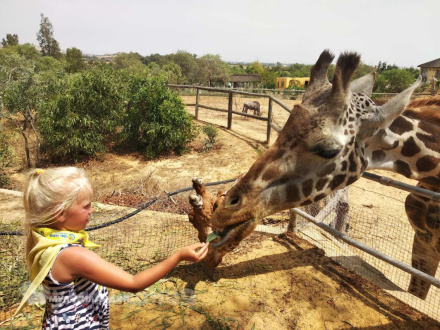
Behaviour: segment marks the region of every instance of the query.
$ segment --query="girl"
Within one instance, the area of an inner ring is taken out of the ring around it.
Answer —
[[[91,185],[83,169],[72,167],[63,167],[44,170],[38,169],[30,172],[28,182],[24,192],[24,206],[26,214],[25,230],[26,234],[26,259],[30,272],[31,285],[16,313],[20,310],[27,299],[42,282],[47,305],[43,321],[43,329],[76,329],[80,328],[95,329],[107,329],[109,325],[109,308],[107,287],[130,292],[136,292],[144,289],[163,277],[181,261],[198,262],[206,256],[209,244],[201,243],[183,248],[162,262],[133,276],[101,258],[95,253],[85,248],[97,246],[89,240],[85,229],[90,220],[90,216],[94,210],[91,204],[93,192]]]

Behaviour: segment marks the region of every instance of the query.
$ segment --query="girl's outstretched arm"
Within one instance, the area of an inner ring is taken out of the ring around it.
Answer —
[[[91,281],[105,286],[123,291],[135,292],[140,291],[153,284],[157,281],[162,278],[170,271],[181,261],[186,261],[197,262],[203,259],[207,255],[209,244],[199,243],[181,249],[160,263],[135,275],[130,274],[118,267],[106,261],[90,250],[80,247],[71,247],[64,250],[60,253],[54,263],[52,270],[52,275],[56,281],[64,283],[69,282],[80,276],[86,278]]]

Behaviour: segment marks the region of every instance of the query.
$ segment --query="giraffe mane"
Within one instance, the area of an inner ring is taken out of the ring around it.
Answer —
[[[440,106],[440,96],[434,96],[436,97],[424,98],[417,98],[412,100],[408,106],[410,108],[418,108],[424,106]]]
[[[440,97],[433,97],[431,98],[420,98],[412,100],[403,114],[405,116],[411,118],[420,120],[431,123],[435,125],[440,126]]]

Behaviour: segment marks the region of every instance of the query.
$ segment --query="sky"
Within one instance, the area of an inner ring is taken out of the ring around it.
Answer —
[[[234,62],[289,63],[313,64],[325,48],[337,55],[345,51],[357,51],[365,64],[376,65],[381,61],[401,67],[411,67],[440,58],[440,0],[289,0],[225,0],[221,1],[205,0],[0,0],[0,38],[5,38],[7,33],[17,34],[21,43],[38,44],[36,37],[40,27],[41,14],[48,17],[53,26],[54,37],[59,43],[62,50],[74,47],[78,48],[85,54],[101,55],[122,52],[136,52],[144,56],[157,53],[163,55],[174,53],[180,50],[202,56],[208,54],[220,55],[223,61]]]

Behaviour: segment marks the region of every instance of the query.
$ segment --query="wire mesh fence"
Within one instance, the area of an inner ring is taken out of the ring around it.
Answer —
[[[351,186],[326,199],[326,204],[313,204],[303,208],[305,212],[333,228],[338,227],[338,219],[345,218],[345,223],[339,229],[350,237],[385,255],[410,266],[413,249],[414,231],[404,213],[405,206],[403,200],[398,200],[392,196],[388,196],[365,190],[355,186]],[[324,250],[327,256],[345,268],[355,272],[372,281],[381,288],[407,304],[434,319],[440,320],[440,288],[431,285],[426,299],[421,299],[408,292],[411,278],[410,274],[376,257],[334,237],[305,218],[297,216],[295,231],[297,235]],[[349,200],[350,194],[357,195],[366,193],[373,194],[385,205],[392,205],[403,212],[394,216],[373,210],[371,204],[360,205],[350,202],[348,209],[341,207],[340,200]],[[266,225],[259,226],[256,230],[268,231],[274,234],[280,234],[287,230],[288,224],[284,221],[274,221],[270,218],[263,221]],[[440,280],[440,268],[436,270],[435,278]]]
[[[91,240],[102,246],[95,251],[105,259],[132,273],[145,269],[162,260],[181,247],[197,242],[197,232],[189,222],[187,214],[189,208],[188,197],[193,189],[189,188],[171,196],[165,194],[160,196],[143,211],[139,212],[146,204],[131,208],[109,205],[96,204],[92,224],[101,228],[90,231]],[[368,193],[355,185],[334,194],[320,203],[309,205],[301,209],[324,223],[337,228],[346,233],[352,238],[410,266],[414,231],[404,215],[404,202],[391,196],[376,195],[384,204],[402,209],[402,215],[391,215],[376,210],[369,204],[357,204],[352,201],[350,196]],[[256,231],[277,235],[285,232],[291,223],[296,219],[296,234],[324,250],[327,256],[346,268],[372,281],[381,288],[416,309],[435,319],[440,321],[440,290],[432,285],[427,297],[423,300],[407,292],[411,276],[407,273],[373,256],[337,239],[307,220],[285,211],[266,218],[257,226]],[[23,236],[1,236],[0,247],[1,253],[0,326],[7,324],[21,298],[27,278],[27,272],[24,265]],[[30,315],[42,315],[42,307],[37,304],[24,310]],[[210,192],[214,194],[221,189],[229,189],[230,183],[209,186]],[[125,217],[133,212],[133,216],[109,226],[104,226],[109,220]],[[440,271],[437,269],[436,278],[440,278]]]
[[[192,188],[188,187],[168,194],[163,194],[149,201],[143,202],[134,207],[123,207],[116,205],[93,203],[95,211],[92,215],[90,224],[94,225],[89,230],[90,240],[101,246],[93,250],[106,260],[133,274],[148,268],[164,259],[180,248],[198,242],[197,232],[189,221],[187,214],[190,207],[188,201]],[[16,234],[23,232],[22,224],[2,224],[0,228],[0,265],[1,269],[0,278],[0,326],[8,325],[28,285],[28,272],[25,265],[24,252],[24,237]],[[40,304],[42,301],[34,296],[31,300],[34,304],[25,308],[25,317],[41,318],[43,310]],[[213,194],[221,189],[226,190],[232,180],[228,180],[209,187]]]

